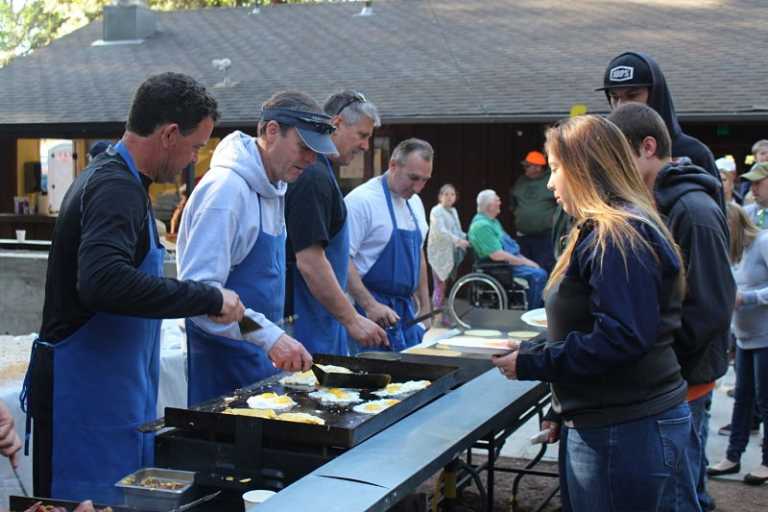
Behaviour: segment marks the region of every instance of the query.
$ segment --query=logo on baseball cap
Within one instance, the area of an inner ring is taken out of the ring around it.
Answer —
[[[598,91],[621,87],[651,87],[653,84],[653,76],[650,67],[647,62],[638,55],[633,53],[625,53],[613,59],[609,64],[604,75],[604,82],[603,87],[596,89]]]

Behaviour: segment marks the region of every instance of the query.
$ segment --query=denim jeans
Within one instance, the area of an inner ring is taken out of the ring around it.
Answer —
[[[736,386],[734,396],[735,400],[731,420],[731,432],[726,457],[733,462],[738,462],[748,443],[755,403],[763,419],[763,433],[762,464],[768,466],[768,348],[745,350],[737,346],[736,353]]]
[[[703,510],[712,510],[714,507],[714,501],[707,491],[706,483],[707,481],[706,469],[709,463],[706,456],[706,446],[708,437],[710,413],[713,393],[710,390],[708,393],[688,403],[691,412],[694,429],[698,434],[700,443],[700,449],[698,454],[690,461],[692,467],[699,463],[699,476],[696,489],[700,505]]]
[[[543,306],[542,294],[547,281],[548,274],[543,269],[524,265],[513,265],[513,276],[524,278],[527,282],[529,287],[527,293],[528,309],[535,309]]]
[[[659,414],[626,423],[596,428],[568,428],[565,465],[567,494],[573,512],[602,512],[701,511],[695,491],[699,468],[691,468],[689,456],[692,448],[698,450],[698,437],[693,429],[690,412],[687,404],[683,403]]]

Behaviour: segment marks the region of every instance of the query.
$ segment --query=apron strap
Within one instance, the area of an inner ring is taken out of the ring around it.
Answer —
[[[30,392],[32,376],[37,356],[37,349],[39,345],[43,346],[47,348],[53,349],[54,345],[37,338],[32,345],[29,365],[23,381],[22,388],[19,397],[21,411],[25,413],[24,453],[27,457],[29,454],[29,442],[31,435],[31,422],[32,416],[29,405],[30,401]]]
[[[390,215],[393,225],[393,230],[397,230],[398,228],[397,222],[391,197],[391,193],[388,186],[387,181],[388,172],[382,176],[382,186],[387,204]],[[410,213],[414,223],[416,231],[420,233],[418,222],[409,202],[405,200],[406,207],[407,207]]]

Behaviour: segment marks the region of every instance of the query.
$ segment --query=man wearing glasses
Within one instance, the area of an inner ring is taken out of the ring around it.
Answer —
[[[431,177],[434,152],[429,142],[412,138],[401,142],[393,150],[387,172],[359,186],[346,196],[345,201],[348,210],[350,245],[349,289],[358,306],[369,319],[386,327],[389,340],[389,350],[400,351],[421,342],[424,332],[423,327],[411,321],[418,315],[414,300],[416,295],[422,314],[430,309],[423,245],[428,228],[424,208],[418,194]],[[353,353],[361,348],[350,344]]]
[[[287,256],[286,313],[298,315],[293,333],[298,339],[305,340],[305,346],[312,354],[319,353],[345,355],[349,353],[347,333],[362,346],[379,346],[388,344],[386,333],[380,326],[358,313],[346,295],[349,260],[349,233],[344,199],[334,174],[333,165],[341,166],[350,164],[355,157],[368,149],[374,128],[381,125],[377,107],[356,91],[344,91],[332,95],[323,106],[335,128],[331,138],[338,151],[338,155],[319,155],[314,165],[307,168],[297,180],[289,185],[286,197],[286,224],[288,233]]]
[[[188,360],[188,401],[190,405],[230,393],[235,389],[265,379],[281,369],[289,371],[308,370],[313,359],[303,346],[275,324],[283,318],[285,294],[285,254],[286,232],[284,217],[285,196],[289,182],[295,181],[305,169],[315,162],[316,154],[333,155],[336,149],[330,137],[333,125],[314,100],[301,92],[280,92],[262,104],[257,139],[239,131],[232,132],[218,144],[211,160],[211,166],[189,198],[180,229],[177,246],[178,273],[182,279],[194,279],[236,290],[247,308],[246,314],[261,327],[251,332],[242,333],[238,323],[216,324],[204,317],[187,318]]]

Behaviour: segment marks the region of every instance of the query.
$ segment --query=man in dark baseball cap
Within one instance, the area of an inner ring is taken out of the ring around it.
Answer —
[[[632,88],[643,88],[647,89],[653,86],[654,82],[653,78],[653,74],[648,63],[637,54],[629,52],[620,55],[611,61],[605,72],[604,79],[604,86],[595,90],[602,90],[607,91],[615,89]]]
[[[712,153],[701,141],[684,133],[678,121],[672,98],[663,73],[654,59],[644,53],[636,52],[625,52],[611,60],[604,73],[603,86],[595,90],[605,92],[612,111],[628,102],[645,103],[659,113],[665,122],[672,141],[672,156],[675,160],[686,156],[694,164],[702,168],[718,180],[719,174]],[[719,203],[724,212],[724,202],[721,192]]]
[[[660,212],[668,219],[674,207],[679,219],[697,219],[694,223],[673,222],[669,227],[686,260],[687,295],[682,308],[682,327],[675,332],[675,348],[688,389],[687,399],[693,419],[693,424],[701,442],[700,449],[689,455],[691,467],[698,468],[697,493],[703,511],[714,510],[714,502],[706,488],[706,465],[705,449],[708,431],[707,424],[715,380],[723,375],[727,367],[727,344],[732,306],[725,300],[713,301],[712,296],[733,297],[733,290],[724,288],[731,275],[722,274],[721,278],[712,277],[713,261],[727,272],[727,226],[725,220],[725,204],[720,175],[711,152],[702,142],[683,133],[676,116],[671,95],[662,71],[652,58],[642,53],[626,52],[614,58],[605,70],[603,87],[612,111],[609,118],[623,130],[638,158],[642,149],[638,142],[650,137],[657,141],[663,139],[648,108],[626,104],[631,102],[645,104],[659,114],[667,128],[671,143],[671,155],[656,155],[671,167],[665,169],[663,183],[657,182],[654,191]],[[693,191],[697,191],[698,199],[694,199]]]

